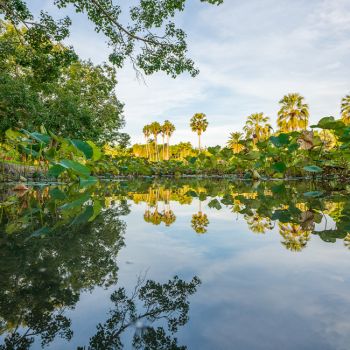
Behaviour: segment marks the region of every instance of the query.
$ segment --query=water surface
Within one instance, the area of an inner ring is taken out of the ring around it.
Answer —
[[[350,204],[347,185],[334,183],[266,182],[257,183],[205,180],[148,182],[150,181],[104,183],[92,186],[36,186],[25,192],[13,192],[9,186],[1,189],[0,262],[0,349],[170,349],[349,349],[350,339]]]

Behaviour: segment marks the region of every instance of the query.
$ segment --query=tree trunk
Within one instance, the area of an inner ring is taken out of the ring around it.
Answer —
[[[148,145],[148,137],[145,138],[146,142],[145,146],[146,150],[146,157],[149,158]]]
[[[163,143],[162,147],[162,151],[163,161],[165,158],[165,136],[163,133],[162,137],[162,141]]]
[[[198,146],[200,152],[201,150],[201,133],[198,133],[198,144],[199,148]]]
[[[169,160],[169,144],[170,140],[169,142],[170,138],[168,133],[167,135],[167,160]]]
[[[155,138],[155,157],[156,159],[154,160],[159,161],[159,157],[158,148],[157,135]]]

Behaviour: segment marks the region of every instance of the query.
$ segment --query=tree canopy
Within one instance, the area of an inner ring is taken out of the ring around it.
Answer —
[[[60,9],[72,5],[76,12],[85,14],[95,27],[95,31],[103,34],[107,39],[111,52],[108,59],[118,67],[122,67],[126,59],[130,59],[135,68],[147,74],[151,74],[158,71],[163,71],[174,77],[184,72],[188,72],[193,76],[198,75],[198,70],[191,59],[187,57],[186,33],[175,25],[173,19],[176,14],[185,10],[185,6],[188,0],[138,0],[135,5],[127,8],[126,2],[107,0],[50,0]],[[28,7],[26,0],[0,0],[0,12],[18,31],[21,26],[27,27],[26,37],[34,47],[39,47],[44,41],[59,42],[69,36],[70,18],[66,17],[57,21],[47,12],[41,12],[39,18],[35,18]],[[199,0],[214,5],[220,5],[224,0]]]
[[[4,132],[9,128],[23,128],[31,130],[36,130],[42,125],[56,134],[68,137],[87,139],[102,143],[109,142],[118,142],[125,144],[128,140],[128,136],[118,131],[124,126],[123,105],[117,98],[115,94],[115,87],[117,83],[115,69],[105,64],[101,65],[94,65],[90,62],[82,61],[65,46],[49,41],[42,43],[39,48],[33,47],[27,38],[28,30],[24,29],[17,31],[15,27],[5,22],[0,22],[0,132]]]

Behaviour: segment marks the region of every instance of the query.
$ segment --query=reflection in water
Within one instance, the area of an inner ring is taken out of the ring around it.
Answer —
[[[112,293],[110,298],[114,306],[109,312],[109,318],[103,323],[98,324],[96,334],[91,337],[88,346],[77,347],[79,349],[124,349],[121,337],[129,328],[134,328],[134,334],[132,342],[135,349],[186,349],[186,346],[177,346],[177,340],[174,336],[180,326],[184,326],[188,321],[189,303],[188,298],[195,293],[201,282],[196,276],[188,283],[176,277],[163,284],[150,280],[144,283],[144,279],[139,279],[131,296],[127,295],[125,288],[120,288]],[[24,315],[25,310],[21,313],[20,317],[14,324],[2,314],[1,327],[1,332],[6,334],[3,345],[0,345],[1,350],[21,350],[30,349],[36,335],[41,337],[41,346],[45,346],[52,342],[57,335],[69,341],[72,337],[71,320],[64,315],[66,308],[60,304],[55,304],[48,310],[44,305],[29,317]],[[142,310],[138,310],[138,306],[142,303]],[[40,312],[45,312],[41,317]],[[55,296],[51,290],[52,297]]]
[[[311,235],[317,235],[325,242],[333,243],[340,239],[350,249],[350,201],[347,186],[339,184],[291,183],[275,182],[254,183],[205,180],[152,183],[142,181],[107,183],[84,187],[76,186],[40,187],[21,192],[12,192],[10,188],[0,190],[0,334],[4,340],[0,349],[29,349],[38,337],[43,347],[59,336],[69,341],[72,337],[71,321],[66,315],[78,302],[82,292],[91,291],[98,286],[107,288],[116,285],[118,278],[117,256],[124,244],[125,224],[120,217],[129,214],[131,202],[145,206],[144,222],[168,227],[176,223],[176,209],[179,205],[198,204],[198,211],[188,219],[188,224],[198,234],[207,233],[211,212],[228,208],[233,218],[239,217],[245,221],[251,232],[262,234],[275,230],[280,235],[282,247],[294,252],[300,252],[310,243]],[[195,293],[199,282],[198,277],[187,283],[176,277],[163,285],[153,281],[139,281],[130,297],[122,287],[111,295],[113,306],[106,322],[99,324],[95,335],[91,337],[89,346],[82,344],[84,349],[122,349],[121,334],[128,329],[134,328],[133,346],[137,349],[183,349],[173,336],[174,332],[188,321],[189,296]],[[138,311],[141,303],[144,309]],[[216,229],[212,223],[210,230]]]
[[[195,293],[199,284],[202,282],[195,276],[189,284],[176,276],[166,283],[162,284],[149,280],[143,285],[143,281],[139,280],[131,296],[128,297],[124,288],[117,289],[111,296],[111,300],[114,305],[109,314],[109,318],[102,324],[98,324],[96,334],[90,338],[90,343],[88,349],[123,349],[123,345],[121,341],[121,336],[128,328],[133,327],[135,330],[132,342],[135,349],[186,349],[186,346],[177,346],[177,339],[173,337],[180,326],[184,326],[188,321],[189,304],[188,297]],[[142,304],[142,311],[137,311],[137,305]],[[158,326],[153,325],[158,322]]]
[[[124,244],[123,237],[126,225],[117,217],[121,214],[129,212],[125,202],[107,210],[93,221],[78,219],[81,214],[77,213],[73,220],[72,214],[57,210],[59,201],[47,198],[47,203],[41,200],[49,195],[46,188],[44,191],[32,191],[20,196],[17,201],[12,196],[10,200],[17,204],[4,207],[2,213],[2,222],[5,228],[0,241],[1,262],[0,267],[1,280],[0,299],[0,322],[2,334],[8,334],[1,349],[27,349],[36,335],[40,337],[43,346],[49,343],[58,335],[68,340],[71,338],[70,321],[63,315],[67,309],[72,309],[77,302],[82,291],[92,290],[96,286],[107,287],[117,282],[117,268],[115,261],[119,251]],[[42,238],[33,237],[32,231],[43,224],[48,228],[45,232],[54,232],[54,234],[42,234]],[[81,207],[81,213],[86,212]]]

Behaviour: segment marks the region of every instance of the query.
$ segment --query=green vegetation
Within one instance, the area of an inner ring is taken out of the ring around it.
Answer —
[[[82,13],[93,23],[96,32],[101,33],[107,40],[108,45],[111,49],[109,59],[112,64],[119,68],[123,66],[126,59],[130,60],[135,68],[146,74],[151,74],[158,71],[162,71],[174,77],[186,71],[193,76],[198,74],[198,70],[191,59],[187,57],[187,51],[186,34],[181,28],[177,28],[172,19],[176,14],[185,10],[185,5],[191,1],[181,0],[157,0],[137,1],[130,7],[128,2],[104,0],[51,0],[50,3],[60,9],[71,5],[76,12]],[[0,0],[0,14],[14,26],[17,32],[23,25],[27,30],[25,37],[35,47],[45,52],[47,48],[46,42],[60,42],[69,36],[70,18],[66,17],[60,20],[55,20],[48,12],[41,12],[39,18],[35,18],[26,5],[27,0]],[[201,0],[199,1],[217,5],[223,4],[223,0]],[[68,49],[73,54],[73,48]]]
[[[334,242],[339,238],[347,247],[350,240],[349,213],[350,208],[349,195],[349,185],[341,184],[337,181],[317,182],[295,182],[275,181],[271,182],[233,181],[207,179],[201,180],[183,180],[163,180],[159,182],[141,180],[92,183],[87,182],[79,184],[32,188],[26,191],[16,192],[8,189],[4,192],[0,207],[1,231],[5,235],[18,239],[23,236],[29,242],[41,239],[57,238],[65,232],[70,232],[73,236],[75,231],[85,227],[101,227],[103,218],[104,225],[110,225],[115,213],[128,214],[128,203],[143,204],[145,209],[143,217],[146,223],[168,227],[176,222],[176,204],[187,205],[193,203],[196,209],[188,223],[197,234],[210,233],[210,210],[220,210],[227,208],[235,215],[239,214],[247,223],[251,232],[261,234],[268,232],[277,227],[284,246],[293,251],[299,251],[306,246],[312,234],[317,235],[326,242]],[[330,225],[326,217],[331,218],[337,227]],[[123,226],[118,221],[119,229]],[[320,225],[323,221],[325,226]]]
[[[116,69],[106,64],[96,65],[79,59],[71,47],[64,46],[61,41],[69,35],[69,18],[59,22],[55,21],[47,14],[42,14],[38,20],[31,15],[23,1],[0,1],[0,11],[6,19],[0,22],[0,137],[1,181],[18,180],[21,176],[25,178],[71,182],[97,181],[97,177],[132,176],[180,176],[184,175],[227,176],[250,178],[333,177],[348,178],[350,167],[350,97],[346,95],[341,102],[340,119],[329,117],[322,118],[317,125],[309,126],[309,107],[303,96],[296,93],[287,94],[279,101],[280,107],[277,116],[277,127],[274,132],[270,118],[261,112],[249,115],[242,131],[233,129],[226,146],[202,148],[202,138],[209,125],[207,117],[204,113],[195,113],[189,122],[189,126],[198,136],[198,149],[187,142],[169,144],[177,127],[167,119],[161,125],[157,120],[144,126],[142,130],[146,142],[128,147],[129,136],[120,131],[124,125],[123,104],[115,97]],[[165,20],[184,9],[185,2],[150,0],[130,9],[131,26],[124,26],[119,21],[119,16],[124,11],[122,7],[103,0],[89,2],[74,0],[55,2],[59,8],[73,3],[77,11],[85,13],[96,26],[96,30],[106,34],[113,50],[110,61],[120,68],[126,58],[131,58],[136,66],[147,74],[162,70],[174,76],[186,71],[196,74],[193,62],[184,56],[186,49],[184,32],[175,29],[172,24],[163,26]],[[162,38],[152,33],[151,28],[164,28],[166,36]],[[123,38],[123,44],[116,49],[116,44]],[[211,5],[223,3],[219,1],[208,1]],[[139,51],[141,45],[147,45],[148,49]],[[111,32],[112,25],[120,30]]]
[[[119,142],[125,145],[128,141],[128,135],[119,132],[124,125],[123,104],[116,98],[114,90],[117,82],[115,69],[106,65],[95,66],[90,62],[81,61],[65,46],[48,41],[44,43],[37,49],[28,41],[27,35],[28,31],[24,29],[19,32],[11,25],[0,21],[0,137],[3,138],[5,131],[10,128],[17,129],[23,128],[33,131],[39,131],[41,125],[57,135],[71,138],[91,140],[100,144],[107,142]]]

